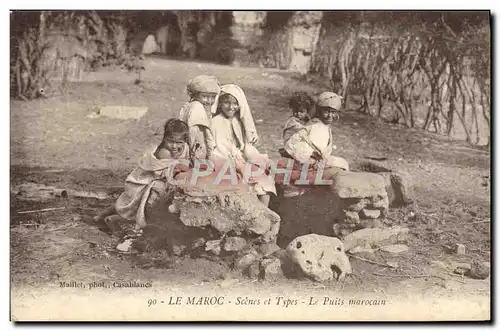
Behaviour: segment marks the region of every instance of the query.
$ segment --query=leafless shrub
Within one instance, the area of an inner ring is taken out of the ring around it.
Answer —
[[[332,88],[346,99],[350,94],[361,96],[361,110],[375,116],[381,116],[393,122],[401,123],[409,127],[451,135],[459,123],[467,141],[471,143],[478,143],[480,136],[479,116],[483,118],[490,128],[490,39],[488,19],[483,14],[483,20],[472,24],[466,20],[457,21],[451,14],[442,13],[429,19],[418,16],[400,16],[398,21],[393,14],[381,13],[387,16],[385,20],[364,21],[351,19],[343,22],[326,14],[311,70],[328,76],[331,80]],[[452,29],[448,20],[454,25]]]

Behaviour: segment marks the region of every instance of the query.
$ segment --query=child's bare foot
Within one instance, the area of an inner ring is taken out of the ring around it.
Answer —
[[[121,236],[123,235],[123,229],[120,225],[120,223],[124,220],[118,215],[112,215],[104,218],[104,222],[114,235]]]
[[[96,216],[93,218],[94,222],[98,223],[100,222],[104,222],[107,217],[116,214],[115,206],[113,205],[111,205],[101,212]]]

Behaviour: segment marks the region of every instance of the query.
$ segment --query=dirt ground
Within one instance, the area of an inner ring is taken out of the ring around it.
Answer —
[[[489,308],[490,280],[475,280],[452,274],[449,266],[457,262],[490,261],[490,153],[462,142],[393,125],[347,109],[333,127],[338,154],[353,162],[363,156],[384,156],[392,168],[409,172],[414,180],[417,202],[415,206],[390,211],[388,218],[394,224],[410,227],[410,252],[399,256],[380,258],[398,263],[396,270],[352,259],[355,275],[343,283],[319,284],[305,280],[292,280],[253,282],[233,272],[218,262],[200,259],[171,258],[163,254],[121,255],[114,252],[118,239],[93,225],[78,220],[79,215],[93,216],[120,194],[125,178],[145,149],[161,140],[162,126],[167,119],[176,115],[187,98],[185,86],[189,78],[199,74],[214,74],[223,83],[235,83],[242,87],[252,108],[262,143],[261,150],[276,158],[281,144],[281,126],[289,114],[287,102],[292,91],[320,92],[324,87],[305,83],[290,73],[267,69],[231,67],[204,63],[183,62],[152,57],[147,59],[142,85],[133,85],[134,75],[115,69],[111,69],[89,74],[85,82],[70,84],[65,94],[56,89],[49,91],[49,98],[29,102],[11,101],[10,116],[10,137],[11,187],[28,181],[68,189],[107,192],[111,198],[106,200],[68,198],[50,199],[46,201],[24,201],[11,194],[11,271],[13,317],[22,319],[34,298],[41,298],[48,289],[58,289],[60,281],[151,281],[156,291],[175,288],[185,291],[244,290],[255,294],[270,291],[290,295],[300,293],[365,295],[374,294],[387,298],[410,298],[415,297],[446,298],[479,296],[483,310]],[[141,120],[120,120],[93,115],[103,105],[147,106],[149,110]],[[444,246],[459,243],[466,245],[466,253],[463,257],[449,253]],[[22,211],[58,207],[66,208],[47,212],[18,214]]]

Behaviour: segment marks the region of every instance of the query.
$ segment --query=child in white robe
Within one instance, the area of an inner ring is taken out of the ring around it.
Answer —
[[[135,221],[137,230],[146,227],[145,210],[146,204],[151,195],[151,190],[155,190],[160,195],[165,194],[169,185],[169,178],[174,179],[178,173],[188,171],[190,165],[184,164],[179,164],[178,159],[184,159],[189,160],[190,155],[188,142],[189,136],[189,130],[187,124],[177,119],[171,119],[166,122],[164,129],[164,136],[160,144],[152,149],[147,151],[139,161],[137,166],[126,178],[124,191],[113,205],[107,208],[93,219],[97,222],[104,221],[109,225],[108,222],[115,222],[123,220]]]
[[[308,163],[313,167],[317,165],[319,161],[322,161],[325,168],[329,168],[336,167],[348,171],[349,167],[348,163],[345,159],[332,155],[333,149],[333,138],[330,125],[337,116],[342,104],[342,98],[336,94],[331,92],[322,92],[318,98],[312,120],[301,130],[298,131],[289,138],[285,144],[285,149],[288,154],[297,161],[301,163]]]
[[[246,164],[253,165],[253,171],[257,167],[266,167],[269,163],[269,157],[265,154],[261,154],[254,146],[259,140],[249,106],[244,93],[239,86],[232,84],[222,86],[217,108],[217,113],[212,120],[212,129],[217,147],[214,151],[214,159],[219,163],[230,161],[234,163],[240,172],[244,172]],[[253,186],[260,200],[267,206],[270,199],[270,193],[276,194],[274,182],[264,173],[253,180]]]
[[[212,153],[215,147],[215,141],[211,129],[212,108],[220,91],[220,85],[216,77],[204,75],[200,75],[193,78],[187,86],[187,91],[190,97],[190,101],[184,104],[180,112],[179,118],[188,124],[189,128],[190,143],[190,150],[194,153],[196,158],[201,159],[211,159]]]

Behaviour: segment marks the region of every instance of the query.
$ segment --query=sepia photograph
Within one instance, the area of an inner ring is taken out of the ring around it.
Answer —
[[[492,13],[488,10],[253,10],[10,10],[10,162],[9,215],[10,317],[11,323],[60,321],[121,322],[277,321],[282,322],[491,321],[491,184]]]

